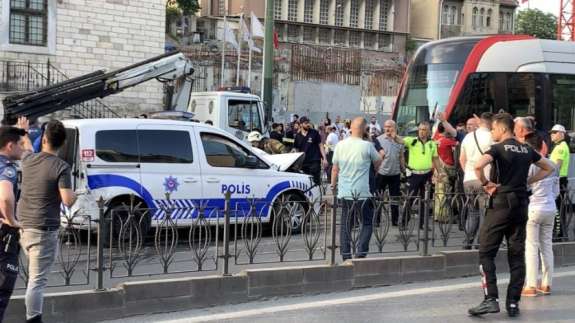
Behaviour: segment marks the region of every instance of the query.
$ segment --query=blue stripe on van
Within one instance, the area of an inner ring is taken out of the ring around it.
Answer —
[[[163,219],[166,215],[162,207],[168,208],[169,204],[167,200],[154,200],[152,196],[147,189],[137,182],[127,177],[109,174],[102,175],[94,175],[88,176],[88,185],[91,190],[110,187],[124,187],[133,191],[143,199],[149,208],[155,209],[153,214],[152,219],[157,220]],[[263,199],[256,199],[256,210],[257,214],[266,217],[269,209],[268,204],[272,202],[280,193],[290,188],[304,189],[308,186],[304,183],[296,181],[285,181],[274,185]],[[171,204],[176,208],[172,216],[173,220],[180,219],[192,219],[196,217],[199,211],[195,208],[206,200],[198,199],[174,199]],[[250,206],[247,198],[232,198],[230,202],[231,211],[237,208],[241,211],[237,216],[241,217],[248,212]],[[209,199],[206,206],[206,217],[213,217],[217,215],[211,214],[212,210],[217,209],[223,212],[225,202],[224,198]],[[310,191],[307,195],[311,195]],[[222,216],[221,212],[218,216]]]

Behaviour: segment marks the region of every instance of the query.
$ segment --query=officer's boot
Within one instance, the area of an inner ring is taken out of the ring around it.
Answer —
[[[27,318],[26,323],[40,323],[44,322],[42,320],[42,316],[40,315],[38,315],[30,319],[28,319]]]
[[[497,299],[492,297],[486,297],[478,306],[468,309],[468,313],[473,316],[478,316],[490,313],[499,313],[500,311],[499,304]]]
[[[517,302],[510,302],[506,304],[506,309],[509,317],[515,317],[519,315],[520,313],[520,311],[519,306]]]

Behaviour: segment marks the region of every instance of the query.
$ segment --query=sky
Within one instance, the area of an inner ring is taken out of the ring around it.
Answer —
[[[535,8],[547,13],[552,13],[557,16],[559,12],[560,0],[529,0],[530,6],[533,10]],[[523,9],[528,7],[528,3],[525,3],[520,5],[520,9]],[[523,1],[519,0],[520,4]]]

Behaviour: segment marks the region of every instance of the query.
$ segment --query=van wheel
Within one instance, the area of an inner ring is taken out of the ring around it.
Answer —
[[[279,197],[274,204],[275,212],[289,212],[291,216],[290,218],[291,234],[297,234],[301,233],[304,220],[309,207],[305,201],[306,200],[299,195],[294,193],[289,193]],[[272,218],[270,223],[273,228],[273,218]]]
[[[131,231],[132,235],[136,233],[135,228],[141,233],[142,240],[144,238],[151,228],[151,216],[147,210],[143,201],[138,199],[134,199],[133,202],[126,200],[122,200],[112,203],[107,210],[105,214],[106,221],[103,224],[101,232],[105,247],[109,247],[111,243],[113,245],[121,239],[126,242],[129,239],[130,235],[130,230],[122,232],[122,225],[126,225],[127,220],[133,212],[133,219],[130,223],[138,225]],[[109,224],[111,220],[113,224]],[[114,237],[110,237],[112,233]]]

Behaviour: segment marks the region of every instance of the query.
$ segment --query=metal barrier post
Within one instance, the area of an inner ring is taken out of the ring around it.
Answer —
[[[429,183],[427,183],[425,189],[424,200],[419,202],[423,204],[424,208],[423,217],[424,215],[423,242],[423,246],[421,252],[421,256],[429,256],[429,214],[429,209],[432,204],[430,199],[431,197],[431,187]]]
[[[99,218],[97,222],[97,261],[96,265],[97,277],[97,290],[104,290],[103,286],[104,264],[104,243],[103,238],[102,231],[107,229],[104,209],[105,207],[105,200],[101,197],[97,202],[99,210]]]
[[[223,234],[224,234],[223,240],[224,248],[224,253],[222,257],[224,258],[224,263],[222,276],[230,276],[229,269],[229,262],[230,254],[229,250],[230,236],[230,204],[231,194],[228,190],[225,194],[224,218],[224,230]]]
[[[331,218],[330,228],[331,238],[331,245],[327,247],[330,249],[330,265],[333,266],[336,264],[336,248],[337,250],[336,241],[336,229],[337,207],[337,193],[334,189],[333,196]]]

